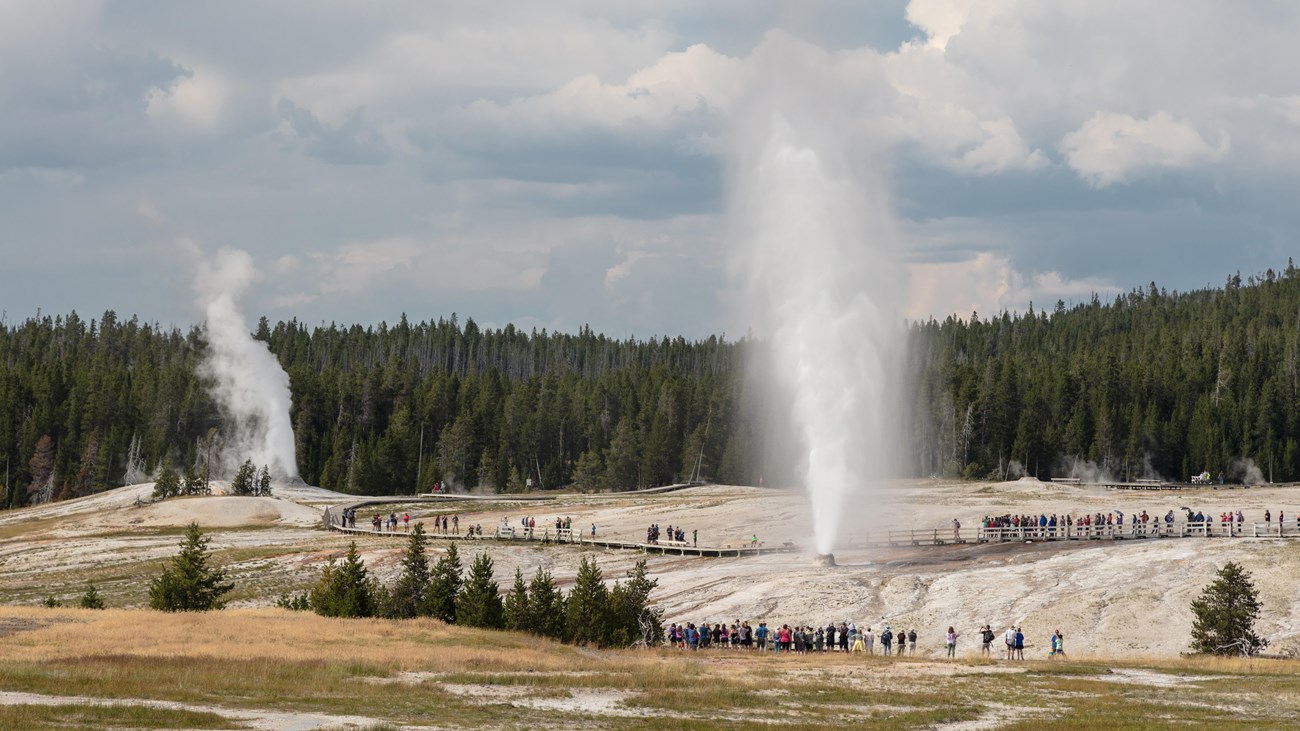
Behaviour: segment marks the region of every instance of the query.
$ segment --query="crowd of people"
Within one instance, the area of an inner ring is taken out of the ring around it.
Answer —
[[[666,638],[670,647],[692,651],[719,649],[799,654],[836,652],[899,657],[915,655],[921,640],[915,628],[894,630],[888,623],[876,633],[871,626],[860,630],[853,621],[832,622],[823,627],[785,624],[769,626],[762,620],[755,627],[748,621],[737,620],[731,623],[674,623],[666,628]],[[1011,625],[1002,636],[1005,647],[1005,660],[1023,660],[1026,641],[1022,628]],[[991,657],[993,645],[998,636],[987,623],[979,629],[980,655]],[[958,641],[961,636],[952,625],[944,632],[944,647],[947,658],[955,659]],[[1059,629],[1049,636],[1049,658],[1065,657],[1064,636]]]
[[[573,519],[567,516],[562,518],[557,516],[554,522],[554,528],[558,537],[561,530],[576,531],[575,536],[579,535],[582,530],[580,526],[575,529],[573,525]],[[537,524],[535,517],[529,516],[525,516],[520,519],[520,525],[522,530],[525,535],[532,535],[536,528]],[[596,526],[593,522],[590,527],[590,536],[595,539],[596,533]],[[502,518],[502,526],[509,526],[509,518]]]
[[[1178,519],[1172,508],[1163,515],[1149,513],[1145,510],[1127,515],[1120,510],[1079,515],[1071,514],[1049,514],[1028,515],[1006,514],[994,516],[984,515],[980,525],[986,529],[1027,529],[1037,535],[1065,535],[1097,533],[1105,531],[1122,531],[1132,533],[1149,533],[1162,530],[1171,531]],[[1209,531],[1217,524],[1224,533],[1240,534],[1244,531],[1246,517],[1242,510],[1221,512],[1217,516],[1209,512],[1182,508],[1186,524],[1202,526]],[[1263,513],[1263,523],[1270,528],[1274,523],[1271,511],[1266,509]],[[1279,509],[1276,523],[1280,528],[1285,525],[1285,512]],[[1300,531],[1300,511],[1294,515],[1296,529]],[[959,526],[954,518],[954,525]]]
[[[1024,650],[1026,646],[1025,636],[1022,628],[1017,626],[1010,626],[1002,635],[1005,651],[1005,660],[1024,660]],[[981,628],[979,634],[981,643],[980,656],[992,657],[992,647],[998,636],[987,623]],[[1065,657],[1063,633],[1058,628],[1049,637],[1050,651],[1047,657],[1052,658]],[[955,639],[951,626],[948,633],[955,644]],[[953,646],[949,644],[949,657],[953,656]]]
[[[662,535],[659,524],[651,524],[646,531],[646,543],[651,544],[658,544],[665,534],[667,536],[665,540],[680,543],[687,543],[687,534],[684,528],[677,526],[668,525]],[[698,546],[698,530],[692,530],[690,541],[693,546]]]
[[[685,650],[706,650],[712,648],[722,648],[802,654],[817,652],[835,652],[875,654],[878,641],[881,655],[895,655],[914,654],[918,639],[916,629],[895,631],[888,624],[876,634],[870,626],[861,631],[853,621],[830,623],[823,627],[785,624],[769,627],[766,622],[759,622],[756,627],[745,621],[737,620],[731,624],[719,623],[712,624],[674,623],[666,629],[669,646]]]

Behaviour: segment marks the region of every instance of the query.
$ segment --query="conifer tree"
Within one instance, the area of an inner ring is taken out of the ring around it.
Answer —
[[[528,590],[523,578],[522,571],[517,568],[514,583],[503,602],[503,623],[506,630],[527,631],[529,622]]]
[[[490,556],[485,552],[479,554],[471,565],[468,577],[456,600],[456,624],[467,626],[500,629],[503,625],[503,607],[498,585],[493,576],[493,562]]]
[[[93,584],[88,584],[85,592],[80,599],[79,603],[82,608],[91,609],[105,609],[105,604],[102,598]]]
[[[271,479],[268,466],[263,465],[258,474],[255,494],[264,497],[272,497],[271,484]]]
[[[257,478],[256,469],[250,458],[242,464],[231,484],[231,490],[233,494],[242,496],[255,495],[257,490]]]
[[[160,475],[155,483],[153,494],[154,500],[164,500],[181,494],[181,486],[179,477],[170,465],[170,461],[165,461]]]
[[[648,607],[650,593],[658,584],[657,579],[648,579],[645,559],[640,559],[628,573],[626,581],[617,583],[610,592],[611,644],[622,646],[652,646],[659,643],[663,636],[662,611]]]
[[[581,454],[575,467],[574,476],[574,483],[584,491],[598,490],[602,485],[604,480],[604,469],[599,453],[594,450],[587,450]]]
[[[1195,618],[1192,631],[1192,648],[1195,652],[1224,655],[1253,655],[1269,644],[1254,632],[1254,623],[1258,620],[1261,608],[1257,590],[1249,574],[1236,562],[1228,562],[1216,573],[1216,578],[1191,605]]]
[[[582,556],[573,589],[569,592],[566,602],[566,639],[577,644],[591,644],[601,646],[610,644],[611,636],[610,598],[608,589],[603,582],[602,573],[594,559],[588,556]]]
[[[352,542],[343,562],[336,565],[332,560],[322,571],[322,576],[310,593],[309,602],[313,610],[322,616],[341,617],[370,617],[374,614],[373,587],[363,560],[358,555],[355,542]]]
[[[204,611],[223,608],[224,604],[222,597],[233,589],[233,583],[225,583],[225,572],[209,566],[209,538],[203,536],[197,524],[192,521],[187,528],[180,552],[150,585],[150,604],[152,608],[170,612],[179,611]]]
[[[203,478],[194,469],[192,464],[186,470],[182,480],[180,494],[189,495],[198,495],[202,494],[206,491]]]
[[[383,615],[393,618],[409,618],[421,615],[428,610],[428,597],[430,585],[430,569],[426,553],[428,540],[422,523],[417,522],[409,535],[407,546],[402,561],[403,570],[389,594],[389,599],[384,608]]]
[[[456,619],[456,604],[463,582],[461,565],[456,545],[452,542],[444,555],[435,562],[431,573],[426,610],[421,612],[422,615],[432,616],[448,623],[454,623]]]
[[[528,588],[527,617],[524,629],[535,634],[559,640],[564,639],[566,632],[566,599],[556,585],[551,574],[540,566],[537,571]]]

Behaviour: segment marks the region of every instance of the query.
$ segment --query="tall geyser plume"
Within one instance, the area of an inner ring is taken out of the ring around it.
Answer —
[[[250,459],[259,467],[265,465],[276,479],[296,478],[295,440],[290,419],[291,400],[288,377],[266,344],[251,337],[249,324],[240,306],[241,297],[261,277],[249,254],[242,250],[222,248],[210,259],[200,257],[195,283],[199,305],[206,313],[204,333],[208,348],[199,373],[212,380],[211,393],[221,407],[224,419],[222,426],[221,470],[229,475],[244,460]]]
[[[905,336],[897,315],[902,288],[895,235],[884,186],[867,145],[853,145],[857,116],[837,108],[840,96],[807,55],[807,47],[788,40],[768,44],[767,57],[757,59],[765,71],[746,105],[736,111],[730,183],[730,231],[733,268],[746,284],[748,312],[758,335],[765,340],[773,384],[791,410],[775,416],[797,444],[797,475],[801,473],[810,497],[815,549],[819,555],[830,555],[843,525],[865,529],[883,498],[875,488],[891,474],[902,430],[895,404],[901,391],[901,352]]]

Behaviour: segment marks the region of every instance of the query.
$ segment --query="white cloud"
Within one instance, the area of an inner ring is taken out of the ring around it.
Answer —
[[[151,90],[147,98],[147,109],[149,114],[160,121],[210,133],[219,129],[225,117],[230,99],[232,82],[216,69],[205,68],[197,70],[187,77],[179,80],[172,88]]]
[[[1053,270],[1028,276],[1018,271],[1006,257],[990,252],[981,252],[966,260],[956,261],[912,263],[908,268],[911,288],[905,315],[914,320],[943,319],[950,315],[966,320],[975,311],[983,319],[1008,311],[1026,312],[1032,301],[1037,312],[1053,307],[1056,301],[1077,302],[1096,294],[1103,297],[1112,296],[1123,290],[1111,282],[1096,278],[1072,279]]]
[[[419,244],[409,238],[399,237],[379,240],[349,243],[328,254],[316,254],[315,258],[320,269],[320,291],[324,294],[356,294],[365,289],[381,276],[395,269],[410,269],[415,258],[420,252]]]
[[[1217,146],[1212,146],[1191,126],[1175,119],[1163,110],[1144,120],[1136,119],[1130,115],[1098,112],[1078,129],[1062,138],[1061,148],[1070,166],[1091,185],[1101,187],[1126,180],[1134,175],[1163,168],[1184,168],[1221,159],[1228,153],[1229,143],[1226,134],[1221,136]]]

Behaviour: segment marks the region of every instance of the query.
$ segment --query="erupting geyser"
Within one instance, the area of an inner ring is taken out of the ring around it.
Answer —
[[[211,260],[200,259],[196,279],[199,303],[206,313],[205,339],[209,345],[200,372],[212,380],[212,394],[221,407],[225,421],[222,426],[223,445],[218,459],[221,473],[230,474],[246,459],[260,467],[265,465],[277,479],[296,479],[295,441],[290,418],[291,401],[288,377],[266,344],[251,337],[249,324],[239,305],[240,298],[259,276],[251,257],[242,250],[221,248]]]
[[[896,240],[881,178],[871,169],[872,155],[849,141],[861,139],[862,110],[840,110],[842,94],[817,71],[826,65],[808,56],[819,52],[790,38],[776,37],[766,43],[760,84],[746,107],[738,110],[731,176],[731,237],[736,269],[745,279],[755,329],[767,342],[775,385],[790,398],[791,413],[780,415],[799,439],[803,477],[810,496],[815,549],[819,556],[830,556],[842,525],[852,523],[864,529],[881,507],[882,494],[872,488],[894,472],[892,462],[901,427],[893,403],[901,390],[898,375],[904,336],[896,315],[901,289]]]

